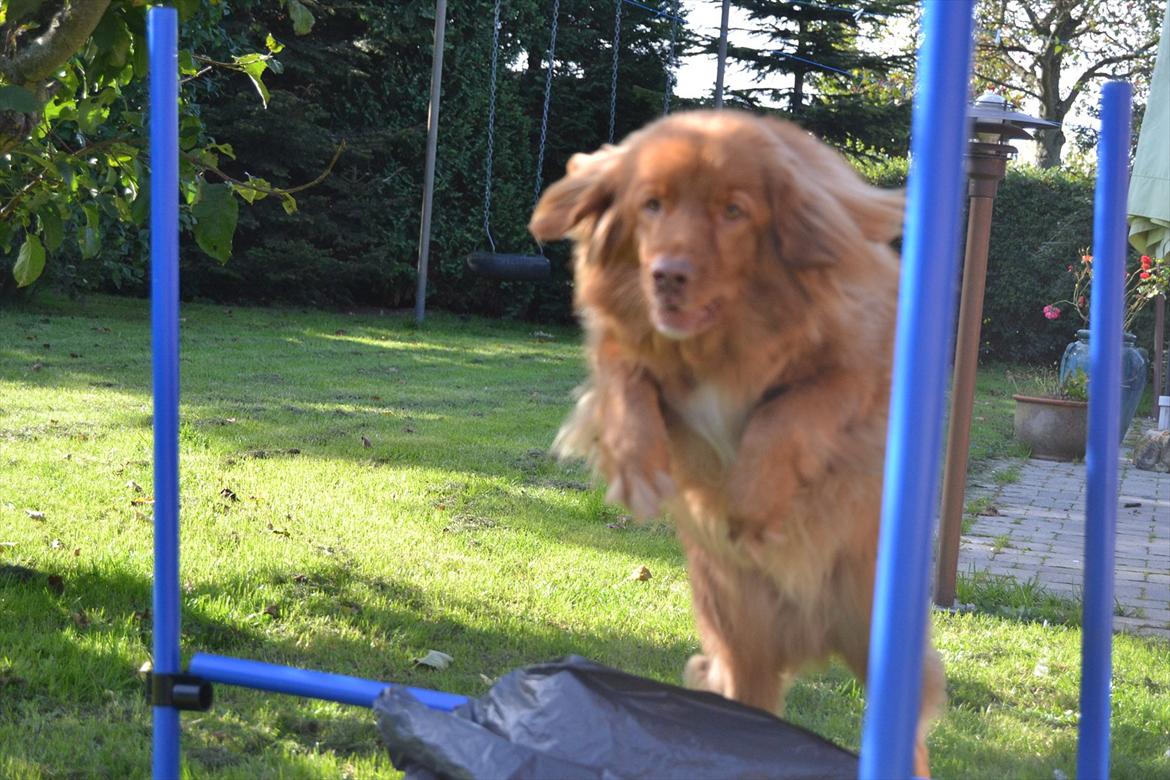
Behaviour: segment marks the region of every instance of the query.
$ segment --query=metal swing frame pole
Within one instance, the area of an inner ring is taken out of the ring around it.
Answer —
[[[717,58],[717,67],[714,100],[714,109],[722,109],[724,101],[724,86],[728,40],[730,0],[722,0],[720,31]]]
[[[434,175],[436,160],[445,34],[446,0],[436,0],[435,22],[429,109],[428,108],[427,135],[422,212],[420,230],[415,309],[416,323],[422,323],[425,317],[425,305],[430,245],[434,183]]]

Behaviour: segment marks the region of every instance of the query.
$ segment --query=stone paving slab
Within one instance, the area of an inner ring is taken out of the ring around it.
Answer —
[[[986,479],[972,481],[968,486],[967,501],[983,498],[986,506],[961,539],[959,572],[982,571],[1027,582],[1034,580],[1050,592],[1079,600],[1082,594],[1084,513],[1086,470],[1085,464],[1031,460],[1000,463],[992,469],[1008,474],[1018,472],[1018,479],[999,485]],[[1120,466],[1115,564],[1115,630],[1170,638],[1170,474],[1138,470],[1123,456]]]

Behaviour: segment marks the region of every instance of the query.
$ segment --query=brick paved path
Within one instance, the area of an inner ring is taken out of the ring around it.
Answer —
[[[959,572],[984,571],[1025,581],[1034,579],[1050,592],[1078,599],[1081,595],[1085,488],[1085,464],[1028,460],[998,463],[990,474],[969,484],[967,502],[986,496],[990,504],[961,539]],[[1115,597],[1120,607],[1114,618],[1115,629],[1170,638],[1170,475],[1139,470],[1123,458],[1119,472],[1120,494],[1116,547]],[[1019,470],[1019,480],[997,485],[993,473],[1014,469]]]

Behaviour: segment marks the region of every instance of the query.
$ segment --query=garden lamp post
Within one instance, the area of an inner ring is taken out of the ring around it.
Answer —
[[[1058,123],[1007,110],[1006,99],[993,93],[985,93],[976,100],[968,113],[972,129],[967,153],[969,210],[953,374],[941,511],[938,565],[935,589],[935,603],[948,608],[954,602],[971,424],[993,206],[999,183],[1005,176],[1007,162],[1017,151],[1007,140],[1033,140],[1028,129],[1058,127]]]

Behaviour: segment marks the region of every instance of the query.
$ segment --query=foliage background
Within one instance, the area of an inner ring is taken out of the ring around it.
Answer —
[[[399,3],[315,1],[312,32],[298,36],[289,4],[249,0],[222,0],[191,7],[182,45],[213,60],[227,61],[255,50],[269,33],[285,47],[264,79],[270,96],[265,107],[245,73],[218,68],[191,80],[183,87],[198,128],[197,149],[230,145],[235,156],[218,155],[219,171],[239,180],[254,176],[288,187],[317,178],[342,143],[346,144],[336,166],[320,185],[296,194],[299,210],[289,215],[274,196],[240,208],[231,261],[224,264],[206,254],[185,234],[182,255],[182,294],[189,300],[350,308],[410,306],[413,301],[434,17],[432,0],[405,0]],[[447,25],[428,306],[459,312],[558,321],[571,320],[566,246],[547,246],[554,276],[544,284],[500,284],[466,274],[463,256],[487,245],[482,218],[492,0],[451,0]],[[1091,243],[1092,178],[1074,168],[1041,170],[1013,166],[996,199],[983,330],[983,356],[1002,361],[1049,362],[1056,360],[1078,325],[1073,320],[1044,320],[1042,305],[1067,296],[1072,284],[1064,271]],[[540,0],[515,0],[503,4],[491,225],[497,246],[508,253],[537,250],[524,229],[532,203],[549,30],[548,4]],[[613,10],[611,0],[563,0],[561,7],[544,183],[557,179],[569,155],[607,140]],[[80,241],[65,241],[51,254],[46,280],[75,293],[97,290],[143,295],[147,284],[145,231],[105,215],[97,256],[82,258]],[[670,20],[627,5],[623,15],[615,135],[620,137],[661,113]],[[891,104],[891,86],[880,77],[872,94],[810,74],[825,94],[802,113],[830,112],[843,100],[890,104],[881,132],[892,137],[908,120],[908,104]],[[834,139],[855,154],[865,175],[882,186],[901,186],[906,178],[906,160],[874,155],[876,140],[850,137]],[[109,116],[138,118],[145,104],[144,82],[126,83]],[[67,231],[85,234],[86,204],[75,202],[62,211]],[[11,273],[0,266],[0,295],[13,295]],[[679,52],[702,46],[682,28]],[[1149,315],[1138,321],[1139,337],[1148,344]],[[841,27],[842,40],[858,41],[859,32]],[[212,169],[199,175],[209,184],[222,180]],[[0,179],[18,177],[21,171],[4,169]],[[16,246],[1,266],[16,260]],[[743,95],[731,100],[751,107]],[[835,19],[804,24],[839,24]]]

